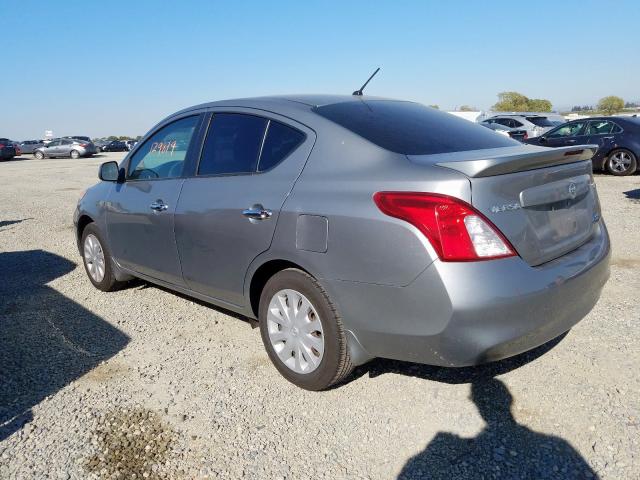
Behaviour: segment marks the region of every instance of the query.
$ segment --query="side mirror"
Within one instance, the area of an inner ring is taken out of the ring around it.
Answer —
[[[118,163],[114,161],[109,161],[101,164],[99,171],[99,179],[103,181],[116,182],[119,180],[120,174]]]
[[[542,135],[540,136],[539,137],[539,143],[547,143],[547,137],[546,137]]]

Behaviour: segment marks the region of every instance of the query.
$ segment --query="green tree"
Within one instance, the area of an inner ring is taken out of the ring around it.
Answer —
[[[598,105],[598,109],[608,115],[612,115],[620,111],[624,108],[624,101],[622,98],[615,96],[608,96],[599,100]]]
[[[498,94],[498,102],[491,108],[495,111],[528,111],[529,99],[525,96],[517,92],[502,92]]]
[[[459,111],[467,112],[472,111],[477,111],[479,110],[475,107],[467,105],[463,105],[459,107]]]
[[[534,112],[551,112],[552,108],[552,105],[550,101],[545,99],[530,99],[528,103],[529,107],[528,110]]]
[[[552,105],[550,101],[545,99],[531,99],[517,92],[502,92],[498,94],[498,102],[491,108],[495,111],[512,111],[521,112],[525,111],[548,112],[552,111]]]

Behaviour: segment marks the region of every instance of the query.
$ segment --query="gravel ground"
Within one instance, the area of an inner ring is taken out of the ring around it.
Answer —
[[[348,383],[327,392],[311,393],[290,386],[273,368],[250,321],[139,281],[119,292],[106,294],[94,289],[86,278],[75,244],[71,216],[81,191],[96,181],[97,166],[107,158],[121,158],[121,154],[104,154],[92,159],[0,162],[0,478],[24,479],[139,478],[369,479],[418,478],[640,478],[639,305],[635,297],[640,288],[638,241],[640,228],[640,178],[596,177],[614,248],[611,278],[597,307],[566,336],[525,355],[486,366],[455,370],[378,360],[358,369]]]

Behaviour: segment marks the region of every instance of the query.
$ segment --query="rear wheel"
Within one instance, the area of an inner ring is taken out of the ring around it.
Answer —
[[[325,389],[342,380],[352,371],[353,367],[348,352],[346,339],[341,319],[325,291],[311,275],[297,269],[286,269],[276,274],[267,282],[260,297],[259,314],[259,323],[263,343],[271,360],[280,373],[289,381],[302,388],[315,391]]]
[[[116,290],[121,287],[123,283],[116,280],[112,269],[112,259],[110,253],[99,232],[94,224],[90,224],[85,227],[82,236],[82,253],[85,270],[92,284],[97,288],[106,292]]]
[[[44,156],[43,152],[39,151],[36,151],[34,154],[35,158],[38,159],[43,159],[44,157]]]
[[[620,176],[632,175],[637,170],[637,160],[634,154],[630,151],[622,149],[618,149],[610,153],[606,162],[606,170],[613,175]]]
[[[70,153],[70,157],[73,159],[77,159],[81,156],[79,152],[76,150],[72,150]]]

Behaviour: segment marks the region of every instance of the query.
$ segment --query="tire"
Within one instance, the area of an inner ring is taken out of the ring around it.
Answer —
[[[95,224],[91,223],[84,228],[81,241],[83,262],[87,275],[92,284],[99,290],[107,292],[118,290],[124,283],[116,280],[112,268],[112,258],[109,250]],[[95,267],[99,267],[100,263],[98,259],[100,251],[102,254],[102,275],[96,275]],[[97,242],[98,251],[94,242]]]
[[[624,149],[616,149],[611,152],[606,159],[605,166],[606,170],[611,174],[617,176],[626,176],[634,174],[637,169],[637,158],[631,151]]]
[[[40,160],[45,158],[44,154],[40,151],[36,151],[34,154],[34,156],[35,158]]]
[[[77,150],[73,150],[70,152],[70,156],[72,159],[76,159],[80,158],[81,155],[80,154]]]
[[[298,269],[287,269],[279,272],[269,279],[261,294],[259,306],[259,323],[262,340],[270,359],[282,376],[295,385],[304,389],[314,391],[324,390],[346,378],[352,371],[353,367],[348,351],[346,338],[341,319],[324,289],[312,276]],[[295,300],[297,307],[305,310],[305,316],[287,321]],[[279,314],[273,313],[274,307]]]

